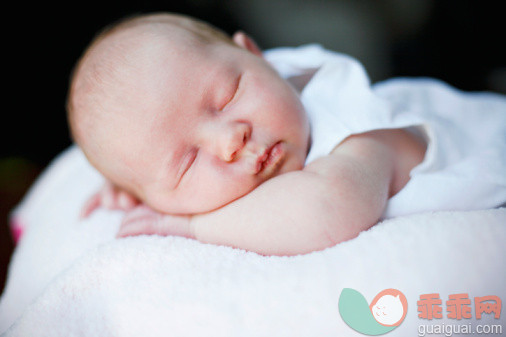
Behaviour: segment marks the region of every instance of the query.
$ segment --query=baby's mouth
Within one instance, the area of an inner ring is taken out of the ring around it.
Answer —
[[[284,157],[286,151],[283,143],[280,141],[267,148],[256,160],[255,175],[257,175],[265,171],[274,171],[278,165]]]

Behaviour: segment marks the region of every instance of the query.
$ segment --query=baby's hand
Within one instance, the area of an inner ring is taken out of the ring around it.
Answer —
[[[81,211],[80,218],[86,218],[97,209],[101,207],[108,209],[124,210],[125,211],[130,210],[139,204],[141,202],[129,193],[118,188],[109,182],[106,182],[100,191],[91,196],[84,205]]]
[[[190,238],[194,238],[194,235],[190,225],[191,215],[174,215],[158,213],[147,206],[143,204],[134,208],[126,213],[123,219],[119,230],[116,236],[121,237],[140,235],[144,234],[149,235],[155,234],[165,236],[171,235],[174,236],[180,236]]]

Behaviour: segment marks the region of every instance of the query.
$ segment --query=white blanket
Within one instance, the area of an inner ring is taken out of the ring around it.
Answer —
[[[83,222],[76,217],[84,200],[100,186],[102,179],[87,163],[79,149],[72,147],[58,158],[40,179],[14,213],[27,227],[11,261],[6,288],[0,300],[0,333],[10,336],[361,336],[342,320],[338,307],[340,293],[345,288],[356,289],[370,302],[382,289],[395,288],[406,294],[408,311],[402,324],[387,335],[396,336],[415,336],[428,325],[473,325],[500,324],[505,332],[505,312],[496,320],[489,313],[476,321],[473,297],[495,295],[506,301],[506,209],[465,212],[449,212],[427,213],[384,221],[354,239],[323,251],[295,257],[266,257],[232,248],[203,244],[193,240],[176,237],[143,236],[114,240],[122,212],[99,210]],[[460,320],[448,319],[445,304],[450,294],[467,293],[471,299],[472,318]],[[418,318],[417,302],[422,294],[439,293],[442,302],[443,318],[437,321]]]

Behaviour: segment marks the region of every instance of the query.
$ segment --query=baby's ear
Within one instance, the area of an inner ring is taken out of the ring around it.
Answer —
[[[235,44],[247,50],[260,57],[263,57],[262,53],[260,49],[254,40],[245,33],[241,31],[235,32],[232,38]]]

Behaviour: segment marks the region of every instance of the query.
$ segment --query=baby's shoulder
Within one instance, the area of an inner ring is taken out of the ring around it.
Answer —
[[[391,195],[395,194],[406,185],[410,178],[410,174],[411,170],[422,162],[425,156],[427,145],[424,139],[406,129],[383,129],[350,136],[334,148],[334,150],[328,156],[338,156],[342,158],[347,156],[353,158],[363,158],[365,164],[374,166],[386,161],[393,165],[393,173],[392,180]]]

